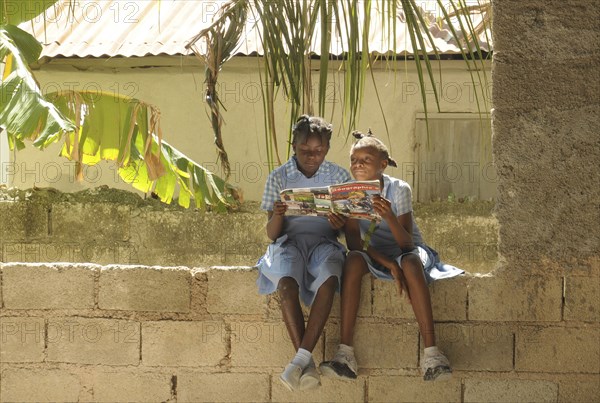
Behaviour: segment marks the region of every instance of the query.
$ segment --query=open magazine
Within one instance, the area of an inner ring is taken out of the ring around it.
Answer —
[[[351,218],[374,220],[379,220],[382,218],[373,210],[372,197],[380,194],[380,183],[377,179],[372,181],[361,181],[349,182],[325,187],[285,189],[280,192],[281,201],[285,202],[288,206],[286,215],[319,216],[325,216],[332,211]]]

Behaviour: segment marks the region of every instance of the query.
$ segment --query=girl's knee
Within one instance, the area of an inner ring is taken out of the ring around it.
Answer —
[[[284,277],[280,279],[277,288],[280,296],[285,299],[286,298],[297,297],[299,293],[299,287],[295,279],[290,277]]]
[[[324,288],[329,290],[334,291],[337,289],[338,283],[338,278],[335,276],[330,276],[320,287],[320,288]]]
[[[361,253],[354,251],[350,251],[347,256],[345,261],[344,268],[344,276],[351,275],[358,276],[362,277],[363,275],[368,273],[368,267],[363,255]]]
[[[416,274],[423,272],[423,267],[422,263],[420,259],[417,255],[411,254],[407,254],[402,257],[401,262],[401,268],[405,275]]]

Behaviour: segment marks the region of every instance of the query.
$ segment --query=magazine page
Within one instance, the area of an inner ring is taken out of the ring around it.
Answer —
[[[281,201],[285,202],[289,206],[285,215],[312,216],[326,216],[331,210],[331,200],[328,187],[319,187],[317,188],[307,188],[285,189],[280,192]]]
[[[380,183],[377,179],[373,181],[359,181],[330,186],[332,205],[333,211],[348,217],[358,219],[379,220],[382,218],[373,210],[372,197],[380,194]]]

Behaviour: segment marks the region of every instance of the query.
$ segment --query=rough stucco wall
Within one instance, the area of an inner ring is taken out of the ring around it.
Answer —
[[[494,87],[493,98],[494,155],[499,175],[499,194],[497,216],[500,226],[500,251],[510,267],[523,266],[527,262],[550,261],[557,265],[586,265],[590,258],[599,254],[600,192],[600,122],[599,118],[600,86],[598,67],[600,61],[599,2],[588,0],[554,1],[538,0],[500,0],[493,3],[495,44],[493,74]]]

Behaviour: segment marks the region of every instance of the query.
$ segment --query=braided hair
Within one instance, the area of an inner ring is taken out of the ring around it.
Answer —
[[[314,136],[319,137],[322,143],[325,142],[329,147],[331,136],[332,136],[333,126],[321,117],[311,116],[305,114],[299,117],[292,129],[292,144],[306,143],[309,137]]]
[[[396,161],[389,155],[389,151],[386,145],[380,140],[374,137],[370,129],[369,128],[367,134],[358,131],[354,131],[352,134],[357,140],[353,145],[351,149],[351,154],[354,149],[368,148],[372,148],[379,152],[388,163],[391,167],[397,167]]]

